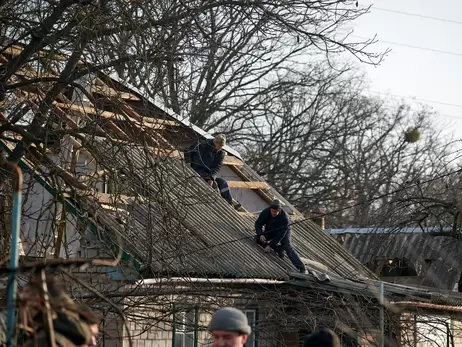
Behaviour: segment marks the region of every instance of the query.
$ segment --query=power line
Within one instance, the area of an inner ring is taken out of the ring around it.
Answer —
[[[425,47],[395,42],[378,39],[377,42],[381,43],[385,43],[393,45],[401,46],[409,48],[427,51],[431,51],[430,52],[443,54],[455,56],[462,57],[462,53],[459,53],[442,50]],[[350,35],[350,37],[354,37],[363,40],[370,40],[370,38],[363,37],[354,35]]]
[[[422,15],[420,14],[407,12],[389,9],[372,6],[371,9],[376,10],[387,12],[395,13],[404,15],[427,19],[449,23],[457,24],[461,25],[462,23],[461,21],[452,20],[448,19],[435,17],[431,16]]]
[[[383,92],[373,91],[367,91],[367,92],[380,95],[390,96],[400,98],[404,98],[419,101],[446,106],[454,107],[458,108],[462,108],[462,104],[456,104],[437,101],[426,99],[416,97],[400,95],[387,93]],[[456,116],[446,115],[442,115],[444,116],[452,118],[462,119],[462,117]]]

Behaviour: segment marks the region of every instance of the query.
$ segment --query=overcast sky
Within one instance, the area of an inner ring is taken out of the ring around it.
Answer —
[[[373,6],[370,13],[359,19],[354,26],[354,36],[367,37],[373,37],[376,33],[380,42],[375,45],[377,49],[382,50],[388,47],[393,50],[379,67],[363,66],[371,81],[371,91],[388,94],[404,98],[411,103],[414,97],[420,102],[427,103],[440,113],[436,121],[438,125],[446,124],[448,131],[454,132],[457,138],[462,138],[462,0],[359,0],[359,7]]]

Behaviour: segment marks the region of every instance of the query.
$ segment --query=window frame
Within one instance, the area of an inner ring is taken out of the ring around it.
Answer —
[[[186,347],[186,339],[189,335],[193,342],[193,347],[198,347],[198,337],[199,311],[197,307],[184,307],[173,310],[172,338],[172,347],[176,347],[177,340],[181,334],[182,343],[181,347]],[[188,314],[192,314],[192,322],[191,327],[188,323]],[[177,320],[177,318],[180,314],[182,318],[180,323]]]
[[[258,309],[254,308],[256,309],[244,309],[243,311],[249,321],[249,324],[252,330],[245,345],[245,347],[258,347],[258,328],[257,330],[258,324],[259,314]],[[253,322],[249,320],[249,318],[248,314],[253,314]],[[251,344],[249,344],[249,341],[251,341]]]

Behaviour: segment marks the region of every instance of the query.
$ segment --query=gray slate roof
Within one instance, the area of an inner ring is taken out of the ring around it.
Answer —
[[[274,255],[266,255],[253,241],[255,216],[242,216],[230,206],[216,193],[179,160],[168,158],[164,159],[146,155],[142,148],[122,144],[119,153],[114,146],[105,140],[98,140],[92,147],[97,151],[103,165],[110,169],[130,168],[130,179],[135,189],[149,191],[150,201],[133,201],[128,208],[130,216],[122,233],[124,240],[124,248],[141,261],[149,265],[153,272],[187,275],[204,276],[279,279],[288,279],[288,272],[295,269],[288,260],[282,261]],[[333,239],[327,235],[315,224],[308,220],[299,220],[293,224],[293,243],[301,256],[321,263],[337,274],[345,278],[356,279],[375,276]]]
[[[453,237],[432,235],[424,233],[371,233],[367,234],[347,233],[343,235],[344,239],[343,246],[353,254],[364,264],[370,263],[377,259],[381,259],[405,258],[411,261],[417,271],[417,275],[422,276],[421,285],[434,287],[442,289],[452,290],[458,283],[461,275],[462,245],[461,241]],[[430,262],[430,268],[426,272],[425,267]]]

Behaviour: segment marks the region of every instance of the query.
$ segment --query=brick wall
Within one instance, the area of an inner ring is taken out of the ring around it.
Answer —
[[[212,314],[217,307],[232,306],[249,309],[249,301],[242,301],[237,298],[229,299],[218,303],[214,297],[194,296],[164,296],[156,295],[155,299],[148,296],[142,297],[128,297],[124,299],[124,312],[128,320],[125,327],[119,316],[106,317],[104,325],[105,333],[104,341],[100,339],[99,346],[105,347],[129,347],[127,329],[130,333],[133,347],[173,347],[173,324],[174,318],[172,312],[174,303],[176,308],[181,307],[198,307],[197,335],[198,347],[205,347],[211,344],[210,334],[207,330]],[[262,325],[258,333],[258,347],[272,347],[277,345],[277,339],[275,333],[276,327]],[[264,322],[264,314],[259,311],[259,320]],[[149,304],[150,300],[154,304]]]

